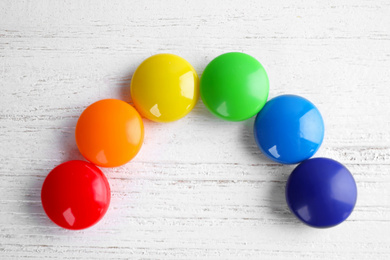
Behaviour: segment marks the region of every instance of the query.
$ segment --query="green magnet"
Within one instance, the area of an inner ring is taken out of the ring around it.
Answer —
[[[243,121],[256,115],[263,107],[267,101],[269,90],[269,82],[267,74],[261,63],[251,56],[247,54],[236,52],[231,52],[220,55],[210,62],[205,69],[201,78],[200,85],[200,91],[203,102],[210,111],[215,115],[225,120],[234,121]]]

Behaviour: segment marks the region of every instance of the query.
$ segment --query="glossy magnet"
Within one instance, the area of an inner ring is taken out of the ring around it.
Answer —
[[[247,54],[236,52],[231,52],[220,55],[210,62],[205,69],[201,78],[200,85],[200,91],[203,102],[208,109],[215,115],[225,120],[234,121],[242,121],[256,115],[263,107],[267,100],[269,91],[269,81],[265,70],[261,64],[253,57]]]
[[[169,122],[177,120],[188,114],[194,107],[198,99],[199,93],[199,80],[196,72],[192,66],[184,59],[178,56],[171,54],[158,54],[150,57],[141,63],[134,73],[131,82],[131,93],[132,99],[136,108],[142,116],[153,121],[160,122]]]
[[[135,157],[142,145],[144,136],[144,131],[142,119],[136,110],[130,105],[123,101],[114,99],[106,99],[95,102],[85,109],[79,118],[76,127],[75,135],[77,145],[82,155],[89,161],[99,166],[106,167],[116,167],[125,164]]]
[[[357,187],[354,178],[346,167],[334,160],[326,158],[315,158],[304,161],[295,168],[288,179],[286,187],[286,198],[288,206],[294,215],[304,223],[310,226],[318,228],[325,228],[337,225],[347,219],[353,210],[357,200]]]
[[[109,184],[106,178],[99,168],[88,162],[74,160],[63,163],[54,168],[48,175],[43,184],[41,192],[41,199],[43,207],[47,215],[54,223],[63,228],[74,230],[85,229],[97,223],[105,214],[109,206],[111,197]]]
[[[272,160],[285,164],[295,164],[307,159],[314,155],[319,148],[323,140],[324,134],[324,125],[322,117],[317,108],[308,100],[299,96],[291,95],[281,95],[270,100],[259,113],[256,118],[254,126],[254,134],[257,145],[263,153]]]

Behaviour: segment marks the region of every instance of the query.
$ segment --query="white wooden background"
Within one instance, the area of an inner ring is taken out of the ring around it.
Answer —
[[[207,0],[189,1],[77,1],[22,1],[2,0],[0,7],[0,258],[127,259],[390,259],[390,0],[295,1],[270,0],[214,1]],[[208,62],[218,55],[230,51],[240,51],[253,55],[265,66],[270,79],[270,97],[288,93],[302,95],[316,104],[322,113],[326,126],[325,141],[316,156],[326,156],[344,163],[353,173],[358,185],[358,202],[354,212],[346,222],[334,228],[322,230],[307,227],[296,220],[287,208],[284,197],[286,179],[294,166],[283,166],[267,160],[255,146],[252,128],[254,119],[236,123],[222,121],[211,115],[200,101],[188,116],[177,122],[166,124],[155,123],[145,120],[145,143],[138,156],[131,162],[119,168],[103,170],[109,180],[112,190],[112,203],[104,219],[91,229],[75,232],[59,228],[46,217],[40,203],[40,189],[45,177],[54,166],[71,159],[82,159],[74,141],[74,130],[79,114],[91,103],[104,98],[116,98],[131,102],[129,85],[132,74],[141,61],[153,54],[165,52],[177,54],[188,60],[200,75]]]

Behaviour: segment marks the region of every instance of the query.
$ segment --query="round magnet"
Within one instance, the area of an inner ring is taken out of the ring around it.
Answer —
[[[223,119],[231,121],[241,121],[249,118],[257,114],[263,107],[267,100],[269,91],[269,81],[265,70],[261,64],[253,57],[247,54],[236,52],[231,52],[220,55],[210,62],[205,69],[201,78],[200,85],[200,91],[203,102],[210,111],[215,115]]]
[[[73,160],[59,165],[50,172],[44,181],[41,192],[41,199],[44,210],[49,218],[56,224],[62,228],[74,230],[85,229],[97,223],[105,214],[109,206],[111,197],[109,184],[103,173],[94,165],[88,162]]]
[[[130,105],[123,101],[114,99],[106,99],[95,102],[85,109],[79,118],[77,123],[75,132],[76,142],[80,152],[87,160],[99,166],[106,167],[116,167],[125,164],[135,157],[139,151],[143,143],[144,131],[142,120],[137,111]]]
[[[348,218],[353,210],[357,200],[357,187],[353,177],[347,168],[340,163],[334,160],[326,158],[313,158],[303,162],[296,167],[291,174],[287,182],[286,189],[286,198],[288,206],[294,215],[304,223],[312,227],[323,228],[331,227],[339,224]]]
[[[131,82],[131,93],[132,99],[136,108],[142,116],[153,121],[160,122],[169,122],[177,120],[188,114],[194,107],[198,99],[199,93],[199,82],[197,74],[193,67],[184,59],[178,56],[171,54],[158,54],[150,57],[141,63],[134,73]]]
[[[308,100],[299,96],[291,95],[281,95],[270,100],[259,113],[256,118],[254,126],[254,134],[257,145],[263,153],[272,160],[285,164],[295,164],[307,159],[314,155],[319,148],[323,140],[324,134],[324,125],[322,117],[317,108]]]

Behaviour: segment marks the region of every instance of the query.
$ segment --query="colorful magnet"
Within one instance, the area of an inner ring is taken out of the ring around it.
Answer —
[[[298,96],[292,95],[283,95],[274,98],[267,102],[263,109],[259,113],[256,118],[254,126],[254,134],[257,145],[264,154],[272,160],[285,164],[295,164],[307,159],[314,155],[319,148],[323,140],[324,134],[324,125],[322,117],[317,108],[308,100]]]
[[[135,157],[142,145],[144,136],[144,131],[142,119],[136,110],[130,105],[123,101],[114,99],[104,99],[96,102],[86,108],[79,118],[76,127],[75,135],[77,145],[82,155],[89,161],[99,166],[106,167],[116,167],[125,164]]]
[[[43,184],[41,192],[41,199],[44,210],[49,218],[56,224],[62,228],[74,230],[85,229],[97,223],[105,214],[109,206],[111,197],[109,183],[101,170],[94,165],[88,162],[74,160],[63,163],[54,168],[47,176]]]
[[[197,74],[193,67],[187,61],[180,57],[172,54],[158,54],[150,57],[141,63],[134,73],[131,83],[131,95],[135,106],[141,115],[153,121],[160,122],[169,122],[177,120],[188,114],[194,107],[198,99],[199,93],[199,82]]]
[[[210,62],[205,69],[201,78],[200,85],[200,91],[203,102],[210,111],[215,115],[223,119],[231,121],[240,121],[245,120],[257,114],[263,107],[267,100],[269,91],[269,81],[265,70],[258,60],[247,54],[235,52],[231,52],[220,55]]]
[[[326,158],[315,158],[304,161],[295,168],[288,179],[286,187],[286,199],[289,207],[293,214],[304,223],[310,226],[318,228],[325,228],[337,225],[347,219],[353,210],[357,200],[357,187],[354,178],[346,167],[334,160]]]

